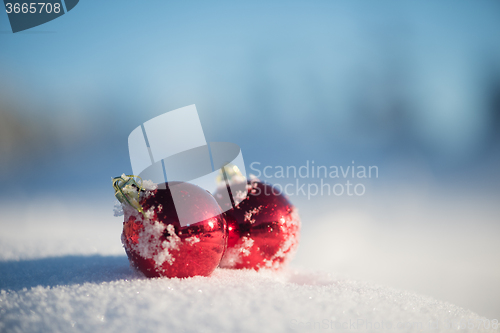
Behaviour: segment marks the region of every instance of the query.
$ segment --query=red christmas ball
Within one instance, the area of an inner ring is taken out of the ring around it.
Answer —
[[[199,187],[188,183],[169,182],[160,185],[157,189],[143,191],[140,195],[138,202],[142,212],[131,205],[123,204],[124,212],[124,219],[122,241],[131,265],[149,277],[177,277],[181,278],[199,275],[206,276],[210,275],[218,265],[226,248],[227,238],[227,226],[222,214],[220,207],[211,194]],[[201,221],[188,225],[182,225],[173,199],[184,201],[190,208],[187,213],[196,215],[196,221]],[[182,184],[181,188],[175,185]]]
[[[224,213],[225,218],[228,225],[228,245],[219,267],[240,269],[251,268],[257,270],[264,268],[278,269],[284,266],[292,257],[298,247],[300,228],[300,219],[296,209],[284,195],[280,193],[269,184],[254,180],[247,183],[247,197],[238,205]]]

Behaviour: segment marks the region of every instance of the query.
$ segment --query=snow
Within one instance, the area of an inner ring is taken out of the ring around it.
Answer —
[[[113,212],[115,217],[123,216],[124,214],[124,212],[122,204],[117,200],[115,200],[113,208]]]
[[[466,318],[477,323],[480,317],[456,306],[406,292],[321,274],[291,272],[279,274],[268,272],[240,271],[219,269],[210,277],[198,277],[187,279],[148,279],[140,277],[126,269],[126,259],[122,257],[91,257],[83,260],[89,265],[86,270],[79,267],[63,279],[57,278],[51,281],[46,272],[43,282],[49,285],[4,292],[0,296],[2,307],[0,330],[27,332],[41,331],[64,332],[76,331],[87,332],[105,331],[126,332],[148,331],[153,332],[267,332],[310,331],[305,323],[329,321],[342,323],[354,320],[403,327],[407,325],[428,325],[432,320],[449,321]],[[60,265],[73,270],[75,263],[56,262],[53,269]],[[364,331],[364,325],[360,325],[360,330]],[[22,283],[13,283],[19,287]]]
[[[428,231],[407,233],[408,229],[392,230],[392,237],[407,235],[397,241],[382,237],[389,227],[375,228],[363,214],[348,207],[333,214],[310,213],[307,207],[300,205],[304,231],[295,262],[284,272],[262,271],[258,272],[217,269],[211,277],[198,277],[187,279],[146,279],[130,268],[120,240],[123,217],[113,217],[111,210],[113,203],[112,199],[99,204],[86,204],[76,201],[35,201],[26,206],[3,203],[0,241],[0,332],[139,332],[311,332],[334,331],[419,331],[448,332],[450,323],[456,329],[459,322],[479,324],[487,319],[463,307],[412,292],[347,277],[345,273],[363,276],[363,266],[373,271],[371,278],[376,279],[388,269],[392,276],[394,271],[376,261],[374,255],[383,255],[384,262],[390,262],[397,255],[383,252],[384,246],[379,246],[381,253],[369,253],[368,235],[377,235],[379,243],[403,245],[426,235]],[[487,243],[493,254],[499,246],[483,237],[490,232],[483,232],[480,239],[466,230],[460,243],[466,239],[471,244]],[[465,275],[471,281],[472,273],[465,271],[461,262],[453,283]],[[491,257],[485,257],[491,268],[490,273],[494,275]],[[472,256],[463,255],[464,260],[479,261]],[[343,250],[352,252],[349,256],[339,254]],[[435,253],[431,238],[427,245]],[[340,261],[353,259],[350,266]],[[424,259],[428,252],[418,249]],[[478,331],[492,332],[496,330],[482,328]],[[400,267],[411,272],[411,265]],[[423,272],[414,279],[422,280]],[[487,280],[483,280],[485,286],[490,287]]]
[[[142,183],[142,187],[146,190],[152,191],[156,189],[157,189],[158,185],[152,181],[150,180],[143,180]]]

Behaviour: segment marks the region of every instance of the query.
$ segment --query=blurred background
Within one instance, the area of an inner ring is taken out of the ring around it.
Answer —
[[[313,159],[317,165],[378,165],[379,178],[367,180],[365,196],[292,197],[303,218],[303,239],[294,266],[339,273],[425,294],[465,307],[491,319],[500,317],[500,204],[500,3],[496,1],[430,1],[408,2],[386,1],[281,1],[221,2],[110,1],[84,0],[68,14],[33,29],[12,35],[6,12],[0,12],[0,205],[5,213],[0,219],[1,260],[20,260],[39,256],[78,253],[125,254],[119,243],[120,221],[111,217],[114,198],[109,178],[131,171],[127,143],[128,134],[140,124],[160,114],[187,105],[196,104],[207,140],[236,142],[242,149],[247,167],[255,160],[263,165],[300,166]],[[101,226],[103,231],[95,239],[85,225]],[[109,246],[101,238],[107,231],[112,240]],[[40,245],[51,239],[51,247]],[[58,221],[52,230],[49,222]]]

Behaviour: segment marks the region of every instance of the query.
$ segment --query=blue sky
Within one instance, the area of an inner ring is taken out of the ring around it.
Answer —
[[[75,175],[87,171],[100,178],[130,170],[125,139],[137,125],[167,111],[191,104],[197,105],[208,141],[232,141],[242,146],[247,161],[291,165],[314,159],[327,164],[349,163],[353,159],[369,165],[399,158],[421,159],[440,170],[469,166],[485,156],[494,131],[491,99],[500,76],[500,4],[495,1],[431,2],[361,1],[191,2],[82,0],[71,12],[53,21],[21,33],[11,34],[6,12],[0,13],[0,90],[3,102],[14,106],[16,117],[33,124],[28,131],[35,131],[40,145],[34,158],[31,153],[5,153],[1,165],[17,178],[20,172],[31,180],[39,170],[66,178],[60,183],[62,188]],[[15,151],[23,151],[25,142],[13,139]]]

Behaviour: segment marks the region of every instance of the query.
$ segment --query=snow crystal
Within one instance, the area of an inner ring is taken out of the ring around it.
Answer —
[[[241,202],[246,199],[247,195],[247,190],[237,190],[235,196],[234,195],[236,202]],[[223,198],[222,197],[219,193],[218,196],[219,198]]]
[[[155,259],[157,266],[161,266],[166,260],[171,265],[176,258],[173,258],[170,252],[172,250],[178,250],[182,240],[176,235],[174,226],[170,224],[166,226],[169,235],[166,239],[162,244],[162,248],[158,254],[156,255]]]
[[[156,207],[152,206],[148,210],[144,212],[144,217],[149,220],[152,220],[154,218],[155,208]]]
[[[259,181],[257,178],[251,180],[250,184],[247,184],[247,190],[250,194],[255,195],[257,194],[257,192]]]
[[[138,252],[142,257],[147,258],[151,258],[159,251],[158,247],[157,240],[162,236],[165,229],[165,225],[157,221],[144,220],[143,223],[144,228],[140,231],[137,244],[131,244],[132,248]]]
[[[255,223],[255,219],[251,218],[254,216],[252,215],[256,215],[262,210],[263,206],[261,204],[259,207],[255,207],[255,208],[246,212],[245,211],[244,221],[249,222],[252,224]]]
[[[224,267],[235,267],[239,263],[240,263],[243,256],[249,256],[251,252],[250,251],[254,244],[254,240],[248,237],[244,236],[238,242],[234,247],[227,249],[221,261],[220,265]]]
[[[185,239],[184,241],[190,245],[192,245],[196,243],[200,242],[200,241],[199,237],[195,236],[191,236],[191,237]]]
[[[123,216],[124,214],[123,208],[121,203],[117,200],[114,203],[114,209],[113,207],[114,216],[116,217]]]
[[[144,228],[140,231],[137,244],[132,243],[130,244],[131,248],[144,258],[152,258],[155,262],[157,267],[160,267],[165,262],[172,264],[175,259],[171,256],[170,250],[178,250],[182,240],[176,235],[174,225],[169,225],[165,226],[164,224],[158,221],[147,218],[143,220],[140,215],[136,215],[137,220],[142,221]],[[166,229],[170,235],[162,243],[158,243]],[[145,213],[145,217],[154,217],[154,209],[153,207]]]
[[[159,185],[150,180],[143,180],[142,185],[143,188],[148,191],[153,191],[157,189],[158,186]]]

